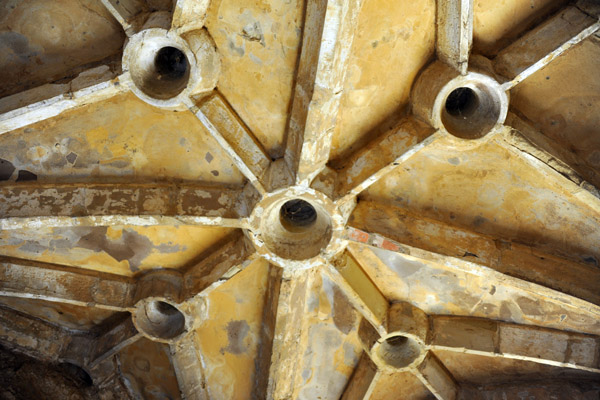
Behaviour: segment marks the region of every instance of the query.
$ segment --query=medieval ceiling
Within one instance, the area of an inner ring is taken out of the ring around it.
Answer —
[[[111,0],[5,0],[0,3],[0,393],[1,399],[441,399],[600,399],[600,2],[589,0]]]

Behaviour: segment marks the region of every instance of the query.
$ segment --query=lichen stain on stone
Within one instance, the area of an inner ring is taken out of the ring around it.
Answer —
[[[247,347],[244,343],[244,340],[248,334],[250,328],[248,324],[245,320],[235,320],[228,323],[226,328],[227,332],[228,340],[228,346],[221,349],[221,354],[224,354],[224,352],[228,352],[234,354],[241,354],[247,352]]]
[[[1,41],[0,49],[3,55],[0,77],[3,83],[0,93],[2,97],[69,76],[81,70],[81,66],[117,55],[121,48],[124,37],[122,29],[101,3],[88,1],[70,0],[55,2],[32,0],[33,1],[1,2],[3,10]]]
[[[513,319],[513,314],[510,309],[509,305],[505,302],[504,301],[501,305],[499,313],[500,320],[501,319],[505,321],[512,321]]]
[[[24,243],[20,245],[20,249],[25,252],[32,253],[36,254],[34,253],[40,254],[44,252],[47,248],[46,247],[41,245],[37,242],[32,240],[28,240],[23,242]]]
[[[331,399],[340,398],[348,376],[339,370],[340,364],[343,360],[344,356],[344,338],[330,321],[320,322],[315,322],[309,327],[309,343],[308,348],[311,349],[309,356],[305,358],[302,373],[303,381],[301,385],[299,398],[314,399],[322,398],[325,399]],[[351,373],[352,368],[348,368],[350,372]]]
[[[451,291],[451,297],[455,303],[463,305],[467,308],[473,307],[479,303],[482,298],[475,296],[471,295],[465,291]]]
[[[70,152],[65,158],[70,164],[74,164],[78,156],[76,153],[72,152]]]
[[[333,315],[333,320],[336,327],[345,334],[347,334],[355,327],[357,318],[353,308],[346,297],[338,287],[334,285],[333,290],[334,294]]]
[[[94,228],[88,227],[57,227],[53,228],[43,228],[33,231],[27,230],[0,231],[0,254],[7,256],[82,268],[120,275],[133,276],[137,272],[130,269],[127,260],[119,261],[109,254],[101,249],[89,249],[82,247],[77,244],[82,238],[93,232]],[[231,233],[231,229],[208,227],[187,226],[173,227],[162,226],[148,227],[119,226],[108,228],[106,233],[108,242],[124,243],[122,237],[124,231],[132,231],[141,236],[147,237],[152,243],[152,253],[142,260],[139,270],[147,270],[159,267],[172,269],[187,265],[192,260]]]
[[[163,180],[172,178],[197,182],[220,182],[230,184],[243,183],[244,177],[229,161],[217,144],[204,131],[196,117],[190,113],[175,113],[153,108],[128,93],[62,113],[59,125],[50,120],[41,121],[15,131],[15,135],[3,136],[0,148],[0,158],[10,161],[16,169],[25,169],[37,175],[40,182],[76,182],[97,181],[101,177],[120,180],[130,180],[134,175],[137,182]],[[175,140],[165,140],[172,132],[172,126],[178,126],[184,133]],[[210,171],[219,171],[217,176]],[[205,167],[209,161],[211,169]],[[181,146],[182,139],[186,146]],[[27,129],[30,133],[25,135]]]
[[[361,346],[355,346],[349,342],[344,342],[343,346],[344,362],[345,365],[354,367],[358,363],[361,352]]]
[[[113,240],[107,236],[107,227],[95,228],[89,233],[81,237],[75,246],[99,252],[105,252],[118,261],[128,261],[131,272],[137,272],[144,259],[151,254],[153,249],[157,249],[162,252],[176,252],[180,251],[180,245],[174,245],[162,244],[158,246],[154,246],[150,239],[130,229],[124,229],[119,239]]]
[[[540,309],[539,305],[536,301],[529,299],[525,297],[521,297],[516,300],[517,305],[518,305],[525,315],[532,316],[540,316],[545,313]]]
[[[258,356],[259,342],[264,337],[263,314],[269,265],[265,260],[257,260],[210,293],[207,314],[197,332],[199,345],[201,346],[205,363],[205,371],[207,378],[207,387],[212,399],[248,399],[253,391],[256,366],[255,361]],[[237,353],[230,351],[231,343],[239,343],[238,349],[243,351]],[[237,340],[231,339],[230,334],[238,333]],[[247,299],[242,303],[236,302],[239,297]],[[243,326],[244,322],[248,326],[247,333]]]

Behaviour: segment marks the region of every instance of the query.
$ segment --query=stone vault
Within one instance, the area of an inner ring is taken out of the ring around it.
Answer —
[[[600,3],[593,0],[269,0],[6,0],[0,3],[0,380],[0,398],[145,399],[600,399]]]

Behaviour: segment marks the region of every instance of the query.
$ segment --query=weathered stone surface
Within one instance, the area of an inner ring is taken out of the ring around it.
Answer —
[[[175,0],[59,0],[52,4],[36,0],[8,0],[0,6],[0,255],[0,344],[53,364],[10,361],[21,368],[0,372],[0,397],[126,399],[435,399],[535,397],[596,398],[600,368],[600,191],[600,147],[596,107],[599,96],[598,7],[590,1],[397,0]],[[93,382],[85,389],[71,379],[78,367],[56,367],[68,361],[84,368]],[[21,383],[36,373],[44,377],[25,389]]]

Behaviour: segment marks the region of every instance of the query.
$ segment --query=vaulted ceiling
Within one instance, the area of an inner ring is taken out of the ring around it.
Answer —
[[[48,398],[151,399],[597,399],[600,393],[600,3],[593,0],[393,0],[4,0],[0,5],[0,374],[1,398],[16,399],[44,395]],[[44,375],[26,389],[21,381]]]

